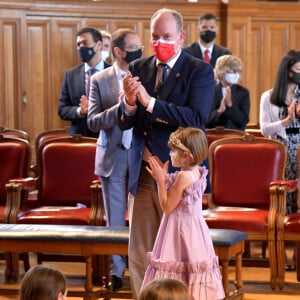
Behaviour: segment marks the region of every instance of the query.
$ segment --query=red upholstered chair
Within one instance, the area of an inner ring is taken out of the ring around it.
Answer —
[[[229,138],[216,141],[210,145],[209,152],[209,162],[212,191],[209,205],[211,208],[203,212],[206,222],[210,228],[231,229],[247,232],[248,236],[247,241],[268,241],[270,272],[271,270],[270,284],[273,289],[275,288],[277,279],[277,267],[275,249],[275,219],[277,211],[277,205],[276,186],[271,185],[271,182],[278,179],[283,179],[286,163],[286,149],[284,145],[278,141],[265,138],[261,138],[250,135],[246,135],[243,137]]]
[[[29,167],[31,156],[31,149],[28,141],[21,139],[9,137],[5,137],[0,133],[0,164],[1,168],[0,177],[0,221],[3,223],[8,223],[10,218],[11,206],[10,195],[7,195],[5,186],[9,180],[13,178],[24,177],[28,176]],[[8,269],[5,275],[7,282],[16,276]],[[24,263],[25,270],[29,268],[29,262],[25,258]],[[7,262],[10,263],[11,259],[11,255],[7,253],[6,256]],[[18,184],[17,187],[21,187]]]
[[[244,136],[246,132],[242,131],[233,129],[226,128],[222,126],[218,126],[214,128],[208,128],[206,129],[206,133],[208,144],[208,146],[213,142],[215,141],[223,138],[234,137]],[[208,203],[210,195],[208,194],[204,194],[203,196],[202,203],[202,207],[203,209],[207,209],[208,207]]]
[[[251,134],[258,137],[263,137],[263,135],[260,129],[254,128],[246,128],[245,131],[246,133]]]
[[[29,141],[30,141],[30,139],[28,133],[22,130],[18,129],[11,129],[3,127],[0,127],[0,135],[1,133],[4,137],[17,138],[23,139]]]
[[[37,159],[40,145],[45,141],[54,138],[62,137],[66,137],[70,136],[69,131],[70,131],[70,127],[64,127],[66,128],[61,128],[49,130],[39,133],[35,139],[35,153],[34,162]],[[32,173],[33,171],[36,177],[37,175],[37,166],[35,162],[31,167]]]
[[[11,211],[10,218],[10,223],[31,224],[55,224],[78,225],[105,225],[102,201],[101,187],[94,172],[94,168],[96,147],[96,139],[76,135],[63,138],[55,138],[44,141],[39,148],[37,160],[37,170],[39,174],[37,178],[18,179],[10,182],[22,183],[23,190],[27,190],[38,189],[38,207],[30,210],[23,210],[25,202],[18,198],[14,199],[14,206]],[[39,255],[39,263],[46,258],[46,257]],[[51,260],[48,255],[47,258]]]
[[[222,126],[218,126],[214,128],[207,128],[206,130],[206,134],[208,142],[208,146],[213,142],[215,141],[223,138],[236,137],[244,136],[246,132],[239,130],[226,128]]]
[[[297,149],[298,173],[298,180],[289,180],[280,182],[280,186],[278,188],[279,211],[277,221],[277,243],[276,247],[277,251],[278,269],[278,285],[281,290],[284,287],[285,283],[285,242],[294,243],[296,248],[295,255],[296,259],[296,263],[297,281],[300,281],[300,180],[299,182],[300,174],[300,148]],[[297,197],[298,211],[299,212],[287,215],[285,214],[286,202],[286,192],[294,192],[297,191]]]

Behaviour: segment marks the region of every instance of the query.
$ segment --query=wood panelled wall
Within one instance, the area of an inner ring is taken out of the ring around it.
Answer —
[[[258,125],[259,111],[259,102],[261,93],[272,86],[279,61],[284,53],[289,49],[294,48],[300,49],[300,3],[294,3],[230,1],[228,5],[217,1],[203,1],[199,3],[188,3],[184,1],[119,1],[103,0],[98,2],[88,1],[33,1],[0,1],[0,68],[1,72],[0,79],[0,126],[23,129],[29,133],[32,139],[42,131],[66,126],[68,122],[61,121],[57,114],[57,106],[63,74],[65,70],[79,63],[75,41],[75,34],[81,27],[91,26],[112,32],[116,29],[122,27],[128,27],[137,31],[146,48],[144,55],[151,55],[149,44],[150,39],[149,20],[154,11],[162,7],[174,8],[181,12],[184,18],[184,26],[187,33],[186,45],[197,39],[196,28],[198,17],[205,12],[212,12],[217,16],[220,30],[217,41],[231,49],[233,53],[241,58],[244,64],[244,71],[242,84],[249,88],[251,97],[251,109],[249,126],[254,127]]]

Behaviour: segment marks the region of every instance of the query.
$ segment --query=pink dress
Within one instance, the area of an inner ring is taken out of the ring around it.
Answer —
[[[158,278],[171,278],[179,280],[183,282],[188,286],[189,292],[193,300],[216,300],[225,298],[222,282],[222,279],[219,267],[218,258],[215,254],[211,238],[208,227],[202,215],[202,195],[206,187],[206,176],[208,172],[205,167],[198,167],[202,175],[199,180],[195,179],[192,171],[191,174],[194,180],[193,184],[186,189],[178,205],[171,213],[163,215],[154,246],[153,251],[147,253],[148,265],[142,286],[143,289],[152,280]],[[171,186],[175,180],[178,172],[166,175],[167,189]]]

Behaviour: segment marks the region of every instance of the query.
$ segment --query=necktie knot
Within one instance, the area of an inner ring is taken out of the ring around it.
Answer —
[[[88,75],[90,76],[94,75],[97,71],[97,69],[95,68],[90,68],[88,71]]]

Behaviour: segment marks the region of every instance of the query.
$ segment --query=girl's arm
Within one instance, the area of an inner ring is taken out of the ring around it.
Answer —
[[[193,182],[191,176],[185,171],[180,171],[178,174],[174,183],[168,191],[166,185],[165,177],[167,173],[169,163],[168,161],[162,165],[160,161],[154,157],[149,158],[149,164],[150,168],[146,167],[147,170],[156,181],[157,182],[158,194],[159,199],[161,208],[162,208],[163,212],[167,214],[174,210],[180,201],[182,197],[184,190]]]

